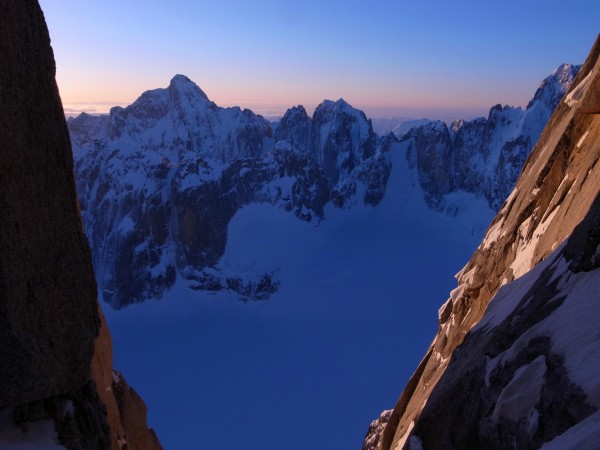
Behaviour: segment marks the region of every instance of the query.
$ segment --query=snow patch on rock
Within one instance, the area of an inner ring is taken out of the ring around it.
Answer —
[[[493,420],[497,422],[500,417],[504,417],[518,423],[521,419],[534,416],[535,405],[539,402],[542,388],[544,384],[547,367],[545,361],[545,357],[541,354],[530,363],[517,369],[512,379],[509,383],[501,392],[497,400],[492,416]]]

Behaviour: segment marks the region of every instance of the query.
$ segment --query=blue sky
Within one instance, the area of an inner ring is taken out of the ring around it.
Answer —
[[[563,62],[582,63],[599,31],[600,4],[597,0],[553,1],[387,1],[328,1],[266,0],[244,1],[140,0],[89,2],[70,0],[40,0],[49,27],[57,64],[57,78],[65,107],[106,109],[109,105],[130,103],[145,90],[166,86],[173,75],[182,72],[198,84],[215,103],[224,106],[239,105],[266,114],[279,114],[292,105],[304,104],[310,112],[321,100],[343,98],[373,116],[409,115],[483,114],[495,103],[525,106],[541,80]]]

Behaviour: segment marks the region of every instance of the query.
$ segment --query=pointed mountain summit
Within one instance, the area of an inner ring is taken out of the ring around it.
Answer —
[[[110,114],[118,131],[122,132],[117,125],[136,122],[136,131],[142,131],[156,127],[159,121],[169,115],[173,116],[170,120],[178,120],[192,125],[194,116],[200,120],[200,113],[205,119],[211,109],[214,114],[216,107],[199,87],[184,75],[176,75],[170,82],[168,87],[146,91],[132,104],[124,108],[118,107],[111,109]]]
[[[194,95],[199,95],[208,101],[208,98],[204,92],[200,89],[198,85],[191,80],[187,76],[180,74],[176,74],[170,81],[168,89],[172,91],[175,91],[183,93],[190,93]]]
[[[291,140],[305,147],[313,154],[332,186],[343,180],[363,161],[374,155],[377,144],[377,139],[370,122],[362,111],[354,108],[342,99],[336,101],[326,100],[317,106],[310,121],[303,107],[292,108],[286,112],[275,134],[278,140]]]
[[[275,138],[276,142],[279,141],[287,140],[295,143],[306,149],[310,149],[311,133],[312,120],[308,115],[305,109],[302,105],[298,105],[287,110],[278,125],[275,134]]]
[[[565,93],[564,86],[570,85],[580,70],[582,66],[563,63],[550,75],[544,79],[535,94],[533,98],[527,106],[527,110],[533,107],[536,102],[541,102],[546,105],[549,109],[555,109]]]
[[[183,160],[190,150],[192,156],[200,155],[223,162],[238,157],[258,156],[263,153],[267,140],[270,144],[271,127],[263,117],[239,108],[222,108],[213,103],[199,87],[184,75],[177,75],[172,78],[168,87],[146,91],[132,104],[124,108],[116,107],[111,109],[109,116],[92,116],[84,114],[69,120],[72,137],[78,147],[89,143],[91,138],[90,129],[94,129],[93,140],[114,143],[120,142],[119,148],[123,151],[134,148],[158,151],[171,160]]]

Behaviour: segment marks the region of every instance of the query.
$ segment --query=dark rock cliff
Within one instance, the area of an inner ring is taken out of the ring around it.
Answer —
[[[95,281],[88,242],[83,232],[75,189],[70,140],[55,79],[55,63],[43,14],[36,0],[9,1],[0,0],[0,58],[2,69],[0,73],[0,219],[0,408],[12,415],[12,422],[23,430],[23,440],[27,439],[27,424],[42,421],[54,421],[54,430],[60,443],[68,449],[121,449],[120,445],[112,436],[107,421],[107,408],[100,399],[91,372],[92,359],[98,359],[97,337],[100,331],[107,334],[106,326],[99,317]]]
[[[22,403],[77,389],[87,381],[94,342],[99,327],[90,252],[79,217],[73,177],[73,166],[68,133],[54,76],[55,72],[54,60],[43,16],[36,1],[4,1],[0,3],[3,12],[0,18],[0,54],[3,60],[0,75],[0,149],[0,210],[2,214],[0,237],[0,365],[0,406]]]

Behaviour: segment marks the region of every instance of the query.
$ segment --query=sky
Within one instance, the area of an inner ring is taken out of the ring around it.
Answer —
[[[107,112],[111,106],[131,104],[143,91],[166,86],[176,73],[187,75],[219,106],[242,106],[267,116],[282,115],[288,107],[303,103],[310,114],[322,100],[343,98],[372,117],[472,116],[485,113],[494,103],[525,106],[543,78],[563,62],[582,63],[599,32],[600,3],[596,0],[553,1],[529,0],[479,1],[331,0],[222,0],[218,2],[201,0],[108,0],[83,2],[79,0],[40,0],[49,28],[57,65],[57,79],[66,112],[86,111]]]

